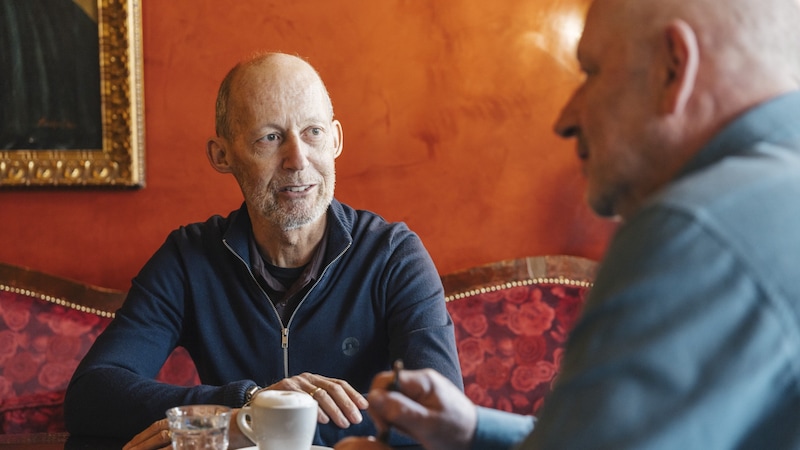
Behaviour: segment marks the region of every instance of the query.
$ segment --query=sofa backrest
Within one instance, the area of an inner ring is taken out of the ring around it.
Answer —
[[[535,415],[542,406],[557,375],[565,341],[579,315],[595,276],[596,262],[573,256],[556,255],[530,257],[495,262],[459,271],[442,276],[448,309],[454,322],[457,344],[466,394],[475,404],[527,415]]]
[[[18,266],[0,263],[0,434],[65,431],[63,416],[63,400],[66,387],[76,367],[98,336],[110,322],[125,299],[126,292],[98,287]],[[200,382],[188,352],[179,347],[168,359],[158,376],[158,380],[179,385],[194,385]]]

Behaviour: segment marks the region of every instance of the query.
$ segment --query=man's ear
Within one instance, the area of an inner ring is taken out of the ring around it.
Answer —
[[[211,137],[207,143],[207,156],[210,163],[214,169],[221,173],[230,173],[231,171],[230,165],[227,156],[227,147],[228,143],[226,139],[218,137]]]
[[[681,20],[675,20],[667,25],[664,34],[666,49],[666,74],[664,81],[660,105],[662,112],[669,114],[678,113],[684,110],[694,90],[700,57],[697,37],[692,28],[685,22]]]
[[[332,123],[334,128],[334,142],[335,148],[334,159],[341,155],[343,148],[343,130],[340,122],[334,119]]]

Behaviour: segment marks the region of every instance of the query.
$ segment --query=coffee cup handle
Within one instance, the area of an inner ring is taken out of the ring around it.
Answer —
[[[243,406],[240,410],[237,416],[237,424],[241,432],[246,436],[253,442],[257,441],[256,440],[254,431],[251,427],[250,424],[247,420],[251,413],[251,409],[250,406]]]

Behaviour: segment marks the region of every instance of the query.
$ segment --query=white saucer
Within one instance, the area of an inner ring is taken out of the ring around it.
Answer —
[[[330,447],[312,445],[310,449],[311,450],[334,450]],[[246,447],[239,450],[258,450],[258,446],[252,446],[250,447]]]

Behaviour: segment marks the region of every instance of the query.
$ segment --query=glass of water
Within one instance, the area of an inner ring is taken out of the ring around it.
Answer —
[[[172,437],[172,450],[227,450],[229,442],[228,436],[229,422],[231,414],[231,409],[227,407],[218,405],[188,405],[171,408],[166,412]]]

